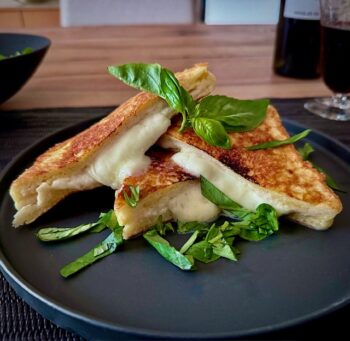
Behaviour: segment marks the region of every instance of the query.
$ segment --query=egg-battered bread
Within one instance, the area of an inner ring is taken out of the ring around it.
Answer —
[[[273,140],[282,140],[289,137],[275,108],[269,105],[265,121],[261,125],[252,131],[230,134],[233,147],[229,150],[215,147],[209,145],[189,129],[182,134],[178,132],[178,125],[175,121],[158,143],[163,147],[172,149],[171,156],[167,153],[167,158],[153,158],[151,167],[142,176],[125,178],[124,189],[129,184],[140,185],[141,200],[136,208],[128,207],[121,193],[116,194],[115,210],[121,224],[125,225],[124,236],[126,238],[139,234],[154,224],[160,215],[164,220],[175,219],[185,221],[209,221],[216,218],[217,213],[207,208],[200,209],[191,199],[192,193],[201,193],[198,178],[201,174],[232,199],[247,209],[254,210],[260,203],[268,203],[276,209],[279,215],[283,215],[303,225],[320,230],[330,227],[334,218],[342,209],[342,205],[337,195],[327,186],[324,175],[318,172],[308,161],[304,161],[292,144],[270,149],[249,151],[245,147]],[[184,211],[191,211],[191,215],[187,217],[177,208],[182,206]],[[176,201],[175,211],[169,204],[169,200]]]
[[[32,166],[24,171],[11,185],[10,194],[14,201],[17,212],[14,218],[13,225],[18,226],[32,222],[68,195],[74,192],[91,189],[105,184],[117,190],[125,177],[141,173],[148,167],[151,161],[144,154],[168,128],[171,123],[171,117],[177,113],[170,109],[165,101],[158,97],[149,93],[141,92],[127,101],[102,120],[75,136],[54,146],[37,158]],[[215,83],[215,78],[207,69],[207,64],[198,64],[193,67],[176,74],[181,84],[196,99],[206,96],[212,91]]]

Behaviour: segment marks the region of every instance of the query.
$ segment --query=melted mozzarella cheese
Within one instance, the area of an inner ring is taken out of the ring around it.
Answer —
[[[175,112],[167,106],[165,102],[160,102],[156,107],[152,107],[153,112],[148,114],[145,118],[118,136],[101,149],[96,156],[88,169],[88,174],[99,183],[106,185],[115,189],[119,188],[126,177],[142,173],[150,165],[150,158],[144,155],[146,151],[150,148],[167,129],[171,123],[170,119]]]
[[[198,149],[173,138],[163,137],[159,143],[165,148],[174,148],[180,151],[172,155],[172,160],[178,165],[192,175],[198,177],[202,175],[225,194],[240,205],[250,210],[254,211],[259,204],[266,203],[272,205],[276,210],[279,215],[286,214],[297,211],[301,206],[301,201],[288,197],[280,193],[268,190],[249,181],[233,171],[217,160],[206,153]]]
[[[202,196],[201,191],[200,185],[197,183],[193,183],[195,184],[188,185],[185,190],[179,193],[168,201],[167,206],[171,213],[174,220],[185,222],[197,221],[202,222],[212,221],[218,216],[220,211],[215,204],[212,203],[204,197]]]

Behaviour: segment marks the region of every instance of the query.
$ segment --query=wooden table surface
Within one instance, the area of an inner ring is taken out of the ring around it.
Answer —
[[[320,79],[314,80],[299,80],[275,76],[272,71],[272,66],[275,32],[275,26],[239,26],[174,25],[170,26],[130,26],[30,29],[16,31],[47,36],[52,40],[52,45],[46,57],[35,74],[19,93],[0,107],[3,110],[18,109],[56,107],[74,107],[118,105],[135,92],[109,75],[106,70],[107,65],[136,61],[149,62],[158,62],[174,71],[181,70],[198,62],[208,62],[211,69],[217,77],[217,85],[216,92],[241,98],[273,97],[277,98],[290,97],[308,97],[330,95],[329,91]]]

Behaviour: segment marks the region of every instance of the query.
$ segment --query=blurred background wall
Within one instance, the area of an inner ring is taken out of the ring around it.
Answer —
[[[201,22],[208,24],[273,24],[277,23],[280,0],[59,0],[0,0],[0,27],[12,28],[21,27],[40,27],[100,25],[151,24],[187,24]]]

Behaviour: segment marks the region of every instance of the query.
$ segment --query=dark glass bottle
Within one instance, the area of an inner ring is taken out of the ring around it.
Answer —
[[[320,74],[320,21],[319,0],[282,0],[281,2],[279,22],[277,27],[276,44],[275,42],[274,71],[280,75],[290,77],[306,79],[317,78]]]

